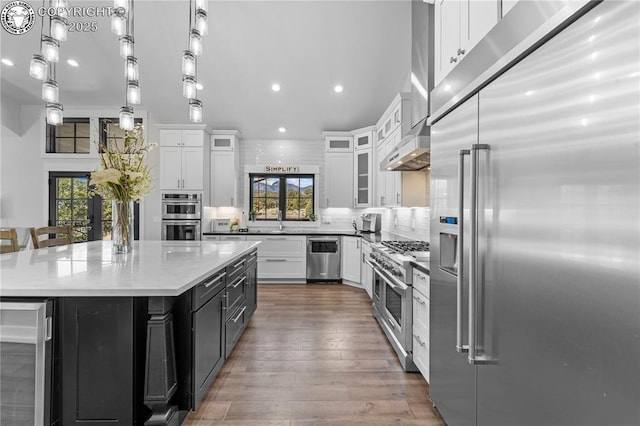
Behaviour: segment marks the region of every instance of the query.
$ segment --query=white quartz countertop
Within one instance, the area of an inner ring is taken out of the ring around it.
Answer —
[[[96,241],[35,250],[28,250],[0,255],[0,297],[79,297],[96,296],[100,297],[165,296],[177,296],[193,287],[213,272],[227,265],[236,258],[247,253],[260,243],[255,241],[135,241],[133,253],[122,255],[112,254],[112,241]]]

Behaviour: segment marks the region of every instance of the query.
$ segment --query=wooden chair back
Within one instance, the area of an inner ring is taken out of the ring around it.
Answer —
[[[47,226],[49,227],[31,228],[30,231],[33,244],[35,249],[61,245],[72,244],[73,241],[72,226]],[[54,238],[39,239],[43,235],[54,235]]]
[[[7,230],[0,230],[0,242],[9,241],[9,245],[4,243],[0,244],[0,253],[7,253],[19,251],[19,246],[17,233],[15,229],[12,228]]]

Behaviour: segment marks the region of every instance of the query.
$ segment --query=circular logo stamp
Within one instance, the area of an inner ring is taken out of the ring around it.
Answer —
[[[16,35],[27,33],[35,25],[35,12],[31,5],[27,2],[18,0],[7,3],[2,9],[0,16],[1,25],[8,33]]]

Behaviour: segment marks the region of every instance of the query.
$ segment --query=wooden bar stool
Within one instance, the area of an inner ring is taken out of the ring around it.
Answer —
[[[0,230],[0,253],[7,253],[19,251],[19,246],[17,234],[15,229],[13,228],[6,230]],[[9,244],[4,244],[3,241],[9,241]]]
[[[47,226],[49,227],[31,228],[30,231],[33,244],[35,249],[61,245],[72,244],[73,240],[72,230],[72,226]],[[40,240],[41,235],[53,235],[55,237],[46,239]]]

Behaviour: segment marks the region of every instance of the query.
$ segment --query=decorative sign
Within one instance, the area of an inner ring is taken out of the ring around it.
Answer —
[[[266,165],[264,171],[267,173],[298,173],[299,171],[299,166],[285,165]]]

